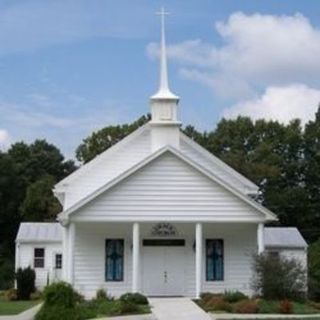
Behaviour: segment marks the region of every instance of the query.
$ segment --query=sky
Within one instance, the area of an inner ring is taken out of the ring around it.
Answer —
[[[170,87],[173,92],[180,96],[179,117],[184,125],[191,124],[200,130],[212,130],[221,118],[234,118],[239,115],[276,120],[287,124],[292,118],[300,118],[303,124],[312,119],[320,101],[320,1],[228,0],[221,1],[203,0],[124,1],[98,0],[0,0],[0,148],[4,150],[17,141],[31,142],[38,138],[55,144],[67,158],[73,158],[76,147],[92,132],[106,126],[130,122],[149,112],[149,97],[157,91],[159,74],[158,47],[160,32],[159,17],[155,14],[163,5],[170,14],[166,19]]]

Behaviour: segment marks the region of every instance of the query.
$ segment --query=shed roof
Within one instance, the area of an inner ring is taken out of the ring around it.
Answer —
[[[291,248],[306,248],[307,244],[306,242],[296,227],[265,227],[264,232],[265,247],[278,247]]]
[[[54,223],[45,223],[29,222],[21,223],[17,234],[16,241],[23,242],[62,242],[62,226],[58,223],[52,222]]]

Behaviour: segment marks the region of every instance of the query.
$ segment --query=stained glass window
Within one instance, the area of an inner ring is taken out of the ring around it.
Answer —
[[[224,244],[222,239],[207,239],[206,242],[206,280],[209,281],[220,281],[224,280]]]
[[[107,239],[106,242],[106,260],[105,277],[106,281],[123,281],[123,277],[124,255],[124,240],[122,239]]]

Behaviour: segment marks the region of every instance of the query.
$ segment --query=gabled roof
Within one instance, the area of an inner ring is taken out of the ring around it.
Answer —
[[[307,244],[306,242],[296,227],[266,227],[264,230],[264,234],[265,246],[268,248],[306,248]]]
[[[58,223],[46,223],[30,222],[26,222],[20,224],[18,232],[16,238],[16,242],[62,242],[62,226]]]
[[[226,182],[222,180],[216,175],[192,160],[176,149],[171,146],[167,146],[160,149],[148,156],[138,163],[115,178],[110,181],[75,204],[66,210],[59,214],[58,219],[63,222],[68,219],[69,216],[88,203],[100,195],[119,183],[123,180],[142,168],[155,159],[166,152],[170,152],[180,159],[188,164],[215,182],[232,193],[236,196],[241,199],[249,205],[253,207],[260,213],[264,215],[264,219],[263,217],[262,220],[277,220],[277,217],[270,211],[246,195],[240,192],[231,185]]]
[[[73,181],[78,177],[85,174],[98,164],[102,162],[106,158],[110,156],[122,147],[129,143],[144,132],[149,129],[149,124],[147,123],[136,130],[111,147],[106,150],[97,156],[87,163],[83,165],[78,169],[60,181],[55,185],[55,190],[63,189],[67,185]]]
[[[54,193],[58,198],[65,208],[70,207],[106,184],[143,160],[152,154],[151,147],[151,131],[149,123],[147,123],[110,148],[103,152],[92,160],[64,179],[57,184],[54,189]],[[245,194],[255,194],[259,191],[257,186],[199,145],[180,132],[180,147],[179,151],[221,179],[232,185],[236,189]],[[64,201],[65,197],[67,200],[66,204]],[[67,192],[67,197],[64,196]]]
[[[200,155],[211,163],[213,168],[218,168],[223,171],[241,184],[246,186],[247,192],[249,194],[257,194],[259,187],[251,181],[218,158],[211,153],[200,145],[181,132],[180,131],[180,136],[182,141],[183,141],[200,154]],[[209,166],[206,168],[211,171]]]

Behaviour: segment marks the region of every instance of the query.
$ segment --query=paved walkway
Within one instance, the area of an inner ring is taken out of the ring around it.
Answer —
[[[21,313],[17,315],[7,316],[0,316],[0,320],[33,320],[34,318],[34,317],[40,308],[41,306],[41,304],[38,305]]]
[[[302,319],[315,318],[319,318],[320,320],[320,314],[303,314],[305,315],[291,314],[286,315],[282,314],[237,314],[225,313],[217,314],[211,313],[211,319],[216,320],[223,320],[240,319],[238,320],[245,319],[281,319],[295,319],[293,318]]]
[[[137,315],[125,316],[113,317],[109,317],[99,318],[95,320],[156,320],[153,315],[149,314],[145,315]],[[92,320],[94,320],[93,318]]]
[[[212,318],[205,312],[194,303],[191,299],[187,298],[149,298],[150,303],[152,312],[157,320],[211,320]]]

